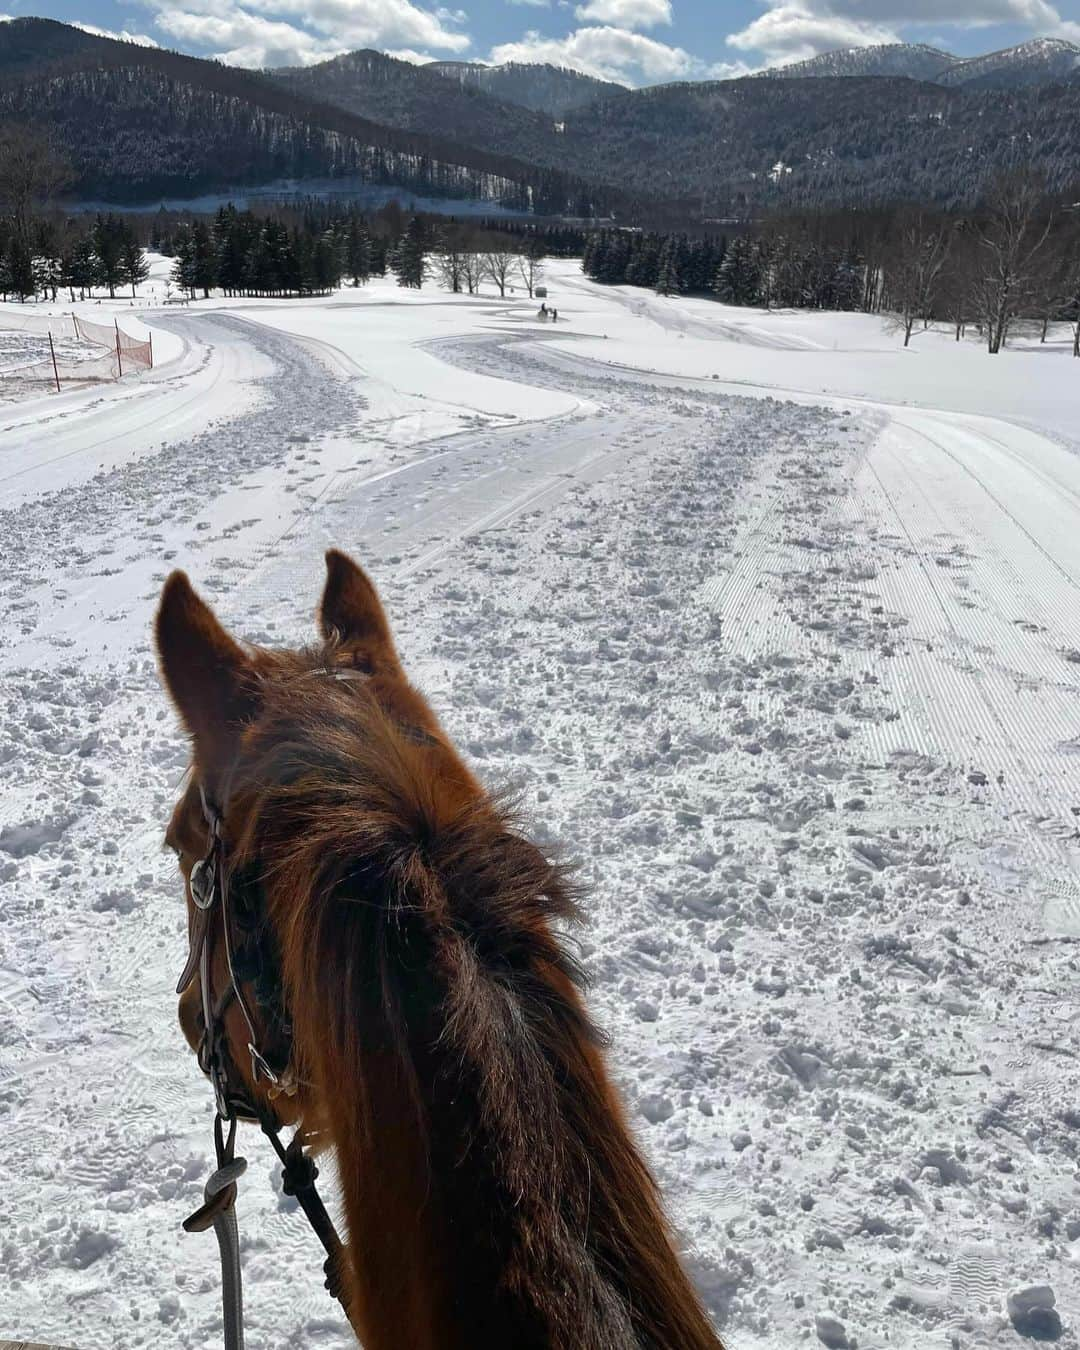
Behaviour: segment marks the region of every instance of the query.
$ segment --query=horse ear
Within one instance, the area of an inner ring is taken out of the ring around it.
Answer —
[[[222,768],[234,753],[240,727],[255,709],[254,676],[251,660],[237,642],[226,632],[208,606],[201,600],[182,571],[174,571],[165,582],[156,621],[156,638],[162,678],[185,724],[195,740],[196,753],[204,768]]]
[[[326,552],[327,578],[319,609],[319,625],[323,636],[328,640],[335,638],[347,644],[363,644],[367,655],[397,660],[389,624],[374,585],[363,570],[345,554],[335,549]]]

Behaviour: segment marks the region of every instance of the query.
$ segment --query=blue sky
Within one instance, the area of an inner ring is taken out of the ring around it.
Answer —
[[[1039,36],[1057,36],[1080,42],[1080,0],[813,0],[456,0],[444,5],[417,0],[5,0],[5,16],[42,15],[248,66],[311,63],[353,48],[374,47],[413,59],[547,60],[634,85],[682,79],[722,78],[844,47],[899,40],[927,42],[966,56]]]

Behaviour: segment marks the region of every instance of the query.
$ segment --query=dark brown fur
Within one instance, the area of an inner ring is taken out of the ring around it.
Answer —
[[[342,555],[331,552],[321,614],[326,646],[309,652],[244,651],[228,638],[179,573],[167,583],[157,626],[163,673],[195,740],[195,773],[227,793],[227,843],[234,865],[256,869],[281,952],[282,978],[294,1025],[294,1065],[302,1085],[291,1112],[337,1151],[347,1219],[351,1307],[367,1350],[717,1350],[719,1343],[676,1257],[653,1183],[628,1130],[580,996],[576,969],[557,933],[577,912],[566,875],[523,838],[505,808],[482,790],[401,670],[378,597],[364,574]],[[169,837],[190,863],[203,839],[194,783],[175,812]],[[363,684],[319,677],[315,672],[344,665],[371,674]]]

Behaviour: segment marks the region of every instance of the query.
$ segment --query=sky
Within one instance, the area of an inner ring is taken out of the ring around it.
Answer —
[[[898,41],[929,43],[964,56],[990,51],[1035,37],[1060,37],[1080,43],[1080,0],[808,0],[460,0],[462,8],[428,5],[422,0],[6,0],[4,18],[39,15],[244,66],[308,64],[354,49],[372,47],[413,60],[546,61],[635,86],[685,79],[727,78],[839,48]]]

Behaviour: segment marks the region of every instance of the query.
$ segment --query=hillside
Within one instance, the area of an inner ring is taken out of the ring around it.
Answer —
[[[439,128],[439,134],[458,143],[544,163],[559,163],[562,154],[551,117],[515,104],[504,102],[467,80],[448,79],[431,66],[420,66],[370,50],[359,50],[309,67],[281,68],[265,72],[268,78],[304,97],[315,99],[393,128],[424,133]]]
[[[1012,89],[1068,82],[1080,77],[1080,46],[1061,39],[1041,38],[973,58],[962,58],[923,44],[885,44],[832,51],[807,60],[762,72],[768,78],[902,77],[973,89]]]
[[[650,197],[680,196],[693,199],[706,216],[741,215],[768,207],[869,206],[914,199],[953,208],[975,204],[993,172],[1018,162],[1045,173],[1052,190],[1063,190],[1076,181],[1080,155],[1080,85],[1000,91],[952,89],[905,79],[867,78],[774,79],[663,86],[620,95],[567,115],[568,149],[588,138],[588,158],[564,161],[578,174],[588,166],[603,166],[605,175]]]
[[[572,180],[557,168],[539,168],[500,151],[460,145],[437,131],[405,130],[388,126],[316,100],[262,75],[175,53],[91,36],[48,20],[20,19],[0,24],[0,70],[11,73],[0,91],[0,117],[47,129],[74,164],[74,195],[133,203],[165,195],[179,196],[285,179],[348,178],[358,183],[391,184],[425,195],[471,198],[546,213],[584,215],[609,210],[613,196]]]
[[[592,77],[573,70],[548,64],[508,63],[498,66],[486,66],[478,63],[442,61],[429,64],[426,68],[466,87],[475,88],[500,100],[542,113],[553,119],[560,119],[568,112],[587,105],[599,98],[623,89],[620,85]]]
[[[1054,82],[1076,80],[1080,75],[1080,46],[1060,39],[1040,39],[1014,47],[970,59],[957,61],[939,76],[940,82],[947,85],[974,88],[1015,88],[1036,86]]]
[[[911,199],[956,208],[975,204],[993,172],[1018,162],[1045,173],[1054,192],[1072,188],[1080,166],[1080,80],[999,88],[1002,64],[964,63],[970,77],[957,85],[881,75],[775,76],[610,92],[560,119],[500,100],[470,83],[370,51],[351,53],[307,70],[257,72],[88,35],[48,20],[17,20],[0,25],[0,117],[48,128],[76,166],[74,190],[82,198],[142,202],[291,180],[297,185],[325,179],[398,187],[418,195],[495,203],[550,215],[616,215],[620,222],[676,225],[695,217],[741,217],[771,208],[866,207]],[[1066,44],[1032,45],[1026,57],[1032,70],[1070,59]],[[894,47],[886,62],[902,68],[906,53]],[[923,47],[917,60],[933,61],[944,55]],[[1013,48],[1014,74],[1024,62]]]
[[[830,51],[813,58],[762,72],[762,76],[770,78],[903,77],[931,82],[956,62],[956,58],[947,52],[926,45],[895,43]]]

